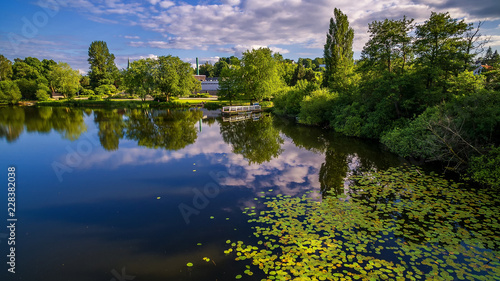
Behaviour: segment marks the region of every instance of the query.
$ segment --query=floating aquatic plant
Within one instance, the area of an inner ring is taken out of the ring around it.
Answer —
[[[250,213],[250,223],[254,224],[254,235],[259,241],[254,245],[246,245],[241,241],[231,243],[231,248],[224,252],[228,254],[235,252],[236,260],[248,260],[266,274],[270,280],[291,280],[299,277],[303,280],[417,280],[425,279],[448,280],[500,280],[500,227],[498,216],[500,209],[499,199],[489,191],[477,190],[471,191],[435,175],[427,175],[414,167],[396,168],[350,178],[355,184],[346,196],[329,195],[320,204],[305,196],[296,199],[289,196],[275,197],[266,202],[267,211]],[[252,271],[247,267],[247,274]]]

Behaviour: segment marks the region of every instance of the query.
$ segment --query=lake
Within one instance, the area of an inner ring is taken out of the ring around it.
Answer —
[[[434,187],[447,185],[430,177],[424,179],[432,187],[421,191],[408,191],[428,169],[424,167],[412,168],[402,159],[386,151],[376,142],[344,137],[323,129],[298,125],[291,121],[263,113],[231,122],[210,111],[157,109],[89,109],[58,107],[0,107],[0,143],[2,175],[7,182],[9,167],[15,167],[15,216],[7,217],[7,186],[0,194],[3,205],[0,233],[1,280],[236,280],[286,279],[303,275],[316,275],[321,281],[336,278],[356,279],[362,275],[379,277],[417,279],[435,273],[444,279],[460,276],[498,281],[500,233],[497,217],[499,202],[487,192],[468,196],[484,203],[473,209],[448,208],[447,202],[463,202],[434,191]],[[464,246],[464,252],[453,253],[457,258],[442,269],[428,264],[427,256],[445,263],[453,250]],[[15,274],[8,272],[9,238],[15,233]],[[442,228],[451,233],[468,232],[445,243],[433,228]],[[413,218],[421,222],[414,240],[405,232],[413,226]],[[467,224],[465,214],[471,219],[477,218],[488,225]],[[401,166],[408,167],[408,172],[386,171]],[[12,217],[16,218],[14,233],[8,227]],[[375,174],[365,180],[358,176],[370,172]],[[345,257],[332,263],[333,254]],[[414,253],[426,251],[418,247],[429,248],[428,255]],[[283,221],[284,214],[299,213]],[[368,225],[367,221],[379,221],[380,225]],[[458,194],[473,192],[464,187]],[[285,257],[284,252],[295,252],[293,256]],[[422,223],[433,219],[432,227]],[[394,221],[405,221],[400,228]],[[429,240],[436,235],[443,241]],[[371,187],[395,187],[381,190]],[[431,194],[429,201],[421,194]],[[398,264],[407,266],[404,273]],[[307,263],[307,270],[298,270]],[[334,253],[330,249],[345,249]],[[304,228],[297,232],[297,224]]]

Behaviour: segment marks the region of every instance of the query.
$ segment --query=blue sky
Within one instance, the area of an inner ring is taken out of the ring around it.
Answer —
[[[399,19],[405,15],[418,23],[427,20],[432,11],[441,12],[449,11],[452,17],[475,23],[483,21],[482,34],[490,38],[489,46],[500,51],[500,2],[496,0],[356,0],[192,0],[188,1],[158,0],[131,1],[126,0],[14,0],[2,1],[1,8],[3,12],[0,21],[0,53],[11,60],[30,56],[67,62],[74,68],[84,72],[88,71],[87,54],[90,43],[96,40],[106,41],[110,50],[116,57],[116,63],[119,68],[124,68],[129,60],[172,54],[192,64],[198,56],[201,63],[208,61],[215,62],[220,57],[239,55],[247,49],[266,46],[288,58],[296,60],[300,57],[321,57],[330,19],[336,6],[348,15],[350,23],[355,32],[354,48],[355,57],[359,57],[361,50],[369,37],[367,33],[368,23],[386,18]]]

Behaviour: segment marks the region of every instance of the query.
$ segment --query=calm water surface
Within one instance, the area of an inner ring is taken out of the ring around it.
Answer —
[[[211,112],[138,109],[121,109],[19,108],[0,108],[0,128],[1,174],[6,180],[8,166],[16,167],[16,274],[7,274],[7,232],[4,225],[0,230],[1,280],[232,280],[245,269],[246,263],[234,261],[234,256],[225,256],[226,240],[253,240],[252,231],[242,211],[248,208],[262,209],[261,195],[274,196],[279,194],[297,196],[307,193],[320,200],[325,191],[334,189],[337,194],[345,193],[347,176],[372,169],[378,170],[401,165],[403,160],[380,149],[377,144],[339,136],[325,130],[297,125],[286,120],[264,115],[257,120],[224,123],[221,117],[213,118]],[[0,193],[2,206],[0,225],[7,224],[7,191],[5,187]],[[243,280],[259,280],[263,277],[257,273]]]

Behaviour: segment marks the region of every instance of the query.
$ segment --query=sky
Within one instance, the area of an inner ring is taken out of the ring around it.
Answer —
[[[355,33],[353,49],[355,58],[359,58],[364,45],[369,40],[368,24],[376,20],[400,19],[405,15],[420,24],[429,18],[431,12],[449,12],[452,17],[476,24],[483,21],[480,34],[490,39],[488,46],[500,51],[500,0],[494,0],[345,0],[148,0],[140,1],[118,0],[11,0],[1,2],[0,33],[0,53],[12,61],[16,58],[34,57],[66,62],[82,73],[89,71],[88,49],[92,41],[105,41],[111,53],[115,55],[115,62],[119,68],[125,68],[128,61],[165,55],[173,55],[193,64],[198,56],[200,64],[207,62],[215,63],[219,57],[239,56],[248,49],[266,47],[290,59],[322,57],[330,19],[336,6],[346,14]]]

